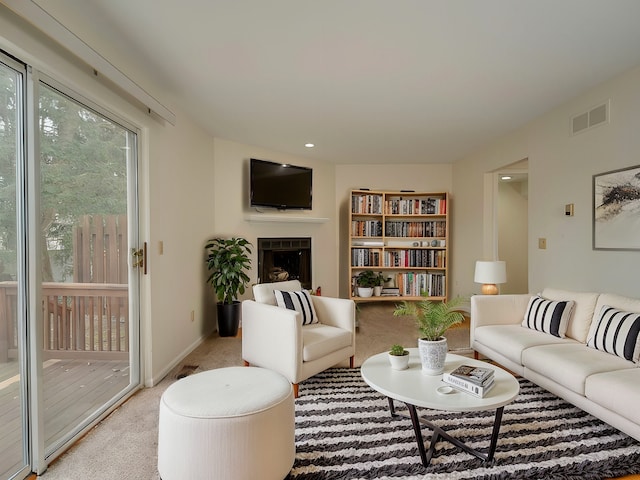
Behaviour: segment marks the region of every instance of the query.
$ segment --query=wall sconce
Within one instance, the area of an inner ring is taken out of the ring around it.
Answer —
[[[483,284],[481,290],[482,294],[487,295],[493,295],[498,294],[498,288],[496,284],[506,283],[506,265],[505,261],[477,261],[475,268],[474,282]]]

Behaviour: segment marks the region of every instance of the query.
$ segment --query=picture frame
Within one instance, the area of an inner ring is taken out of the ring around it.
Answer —
[[[609,250],[640,251],[640,165],[636,165],[593,175],[593,191],[592,244],[594,250]]]

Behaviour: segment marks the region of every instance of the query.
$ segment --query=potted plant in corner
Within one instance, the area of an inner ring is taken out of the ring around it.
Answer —
[[[218,330],[221,337],[236,336],[240,319],[241,305],[237,298],[238,294],[243,294],[250,279],[247,272],[251,265],[251,243],[245,239],[236,237],[227,239],[221,238],[210,239],[206,245],[207,255],[206,261],[208,269],[211,272],[206,283],[210,283],[214,290],[218,301],[217,306]]]
[[[426,299],[416,302],[405,301],[401,304],[397,305],[394,311],[394,316],[401,316],[406,315],[414,317],[420,333],[418,345],[422,366],[422,373],[426,375],[438,375],[443,373],[446,356],[448,349],[447,340],[444,334],[449,328],[464,321],[464,316],[460,309],[467,299],[459,296],[449,301],[434,301]]]
[[[397,370],[404,370],[408,368],[409,356],[409,351],[405,349],[402,345],[398,344],[394,344],[391,348],[388,356],[392,369]]]

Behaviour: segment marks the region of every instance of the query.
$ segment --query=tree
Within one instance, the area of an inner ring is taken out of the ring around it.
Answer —
[[[129,131],[46,85],[40,84],[38,133],[39,133],[41,188],[41,225],[43,248],[43,281],[60,281],[71,272],[72,238],[73,228],[81,216],[89,214],[111,215],[127,213],[127,139]],[[0,212],[0,248],[15,250],[15,196],[15,133],[15,89],[8,80],[0,75]],[[54,271],[62,269],[62,278],[54,278]],[[54,262],[58,264],[59,269],[54,269]]]

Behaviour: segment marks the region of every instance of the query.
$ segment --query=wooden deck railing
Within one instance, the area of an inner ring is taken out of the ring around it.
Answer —
[[[128,288],[126,284],[68,283],[51,283],[43,283],[43,344],[44,358],[82,358],[127,359],[129,350],[129,323]],[[17,289],[16,282],[0,282],[0,363],[17,357],[18,333],[16,328],[17,308]]]

